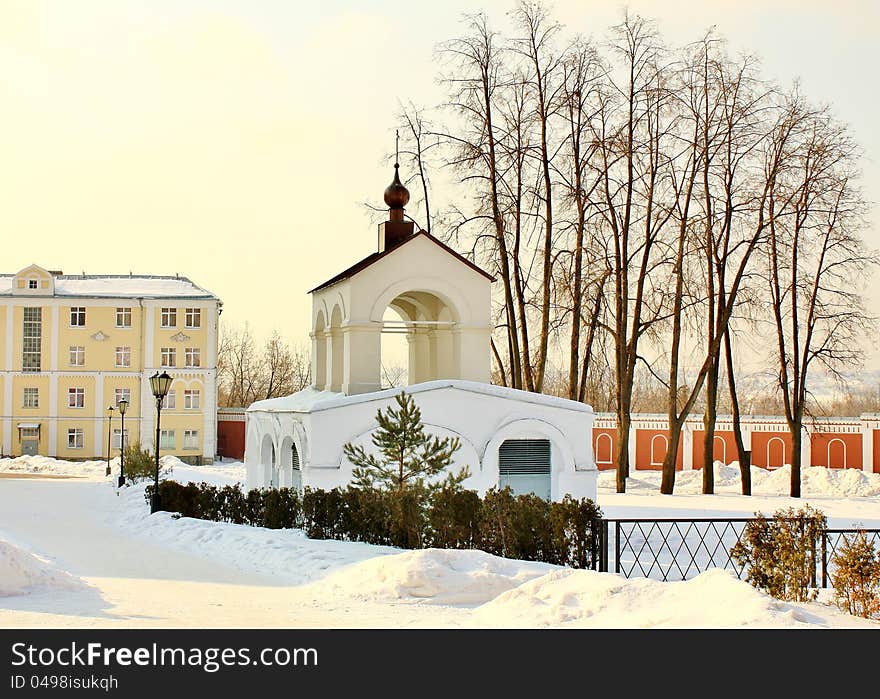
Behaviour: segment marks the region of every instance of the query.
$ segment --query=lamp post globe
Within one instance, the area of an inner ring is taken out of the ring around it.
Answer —
[[[123,487],[125,483],[124,470],[124,456],[125,438],[124,419],[128,404],[127,400],[124,398],[117,402],[117,407],[120,413],[121,419],[120,442],[120,474],[118,482],[118,487]]]
[[[158,371],[150,378],[150,385],[152,393],[156,400],[156,409],[157,413],[155,445],[155,463],[154,486],[151,501],[151,514],[161,510],[161,502],[159,490],[159,459],[161,428],[161,411],[162,403],[169,391],[173,378],[164,371],[160,375]]]

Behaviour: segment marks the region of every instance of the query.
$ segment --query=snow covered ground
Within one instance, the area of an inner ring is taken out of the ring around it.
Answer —
[[[59,476],[97,481],[115,481],[120,471],[119,456],[110,460],[111,476],[106,476],[107,461],[103,460],[81,461],[69,461],[36,455],[0,459],[0,474],[29,474]],[[169,473],[171,478],[180,482],[206,482],[213,485],[244,484],[246,473],[245,465],[239,461],[224,460],[214,464],[197,466],[190,465],[173,456],[162,456],[160,462],[164,474]]]
[[[830,605],[827,592],[820,602],[799,605],[777,602],[723,571],[712,570],[686,582],[664,583],[498,558],[479,551],[406,551],[354,543],[310,540],[297,530],[270,530],[172,517],[169,513],[148,514],[143,483],[117,491],[104,475],[105,462],[77,463],[26,457],[0,461],[0,472],[78,476],[70,479],[0,478],[0,627],[131,627],[580,627],[823,627],[880,625],[843,614]],[[654,484],[657,474],[636,474],[626,495],[617,495],[607,473],[600,480],[599,502],[607,516],[748,516],[757,508],[769,513],[788,504],[803,504],[773,492],[771,479],[784,480],[785,473],[768,473],[752,499],[737,495],[738,483],[725,485],[722,468],[718,496],[702,496],[690,481],[700,474],[679,474],[680,494],[660,497]],[[880,525],[880,496],[860,494],[873,484],[851,483],[852,474],[805,474],[807,501],[827,512],[834,523]],[[192,468],[168,457],[173,478],[225,484],[242,481],[245,471],[239,462]]]

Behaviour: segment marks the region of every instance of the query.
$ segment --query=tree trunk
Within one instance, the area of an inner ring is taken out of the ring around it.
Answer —
[[[792,441],[791,469],[790,492],[790,496],[794,498],[801,498],[801,452],[802,438],[801,421],[798,420],[790,426]]]
[[[713,361],[706,380],[706,408],[704,414],[704,429],[702,489],[703,494],[714,494],[714,443],[717,414],[717,399],[719,375],[718,361]]]
[[[617,416],[617,447],[616,464],[617,468],[616,473],[616,493],[624,493],[626,489],[626,480],[629,474],[629,436],[631,420],[628,410],[623,410],[618,405]]]
[[[732,349],[729,326],[725,331],[724,339],[726,366],[729,392],[731,401],[734,439],[736,444],[741,475],[741,481],[742,495],[751,496],[751,451],[745,449],[744,441],[742,437],[741,418],[733,366]]]
[[[683,420],[677,420],[669,422],[669,438],[667,451],[664,459],[661,484],[661,494],[673,494],[674,489],[678,449],[680,444],[683,424]]]

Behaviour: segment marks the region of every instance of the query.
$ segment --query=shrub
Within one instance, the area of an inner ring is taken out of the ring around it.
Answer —
[[[389,494],[385,491],[357,488],[347,488],[342,494],[344,501],[342,529],[346,532],[349,540],[378,545],[389,545],[391,541],[391,514]]]
[[[122,453],[124,460],[124,473],[127,482],[139,482],[143,480],[151,480],[155,478],[155,457],[148,451],[144,449],[138,440],[130,444],[126,443],[123,448]],[[160,480],[170,475],[172,471],[171,467],[165,466],[160,463]]]
[[[301,511],[299,494],[297,490],[288,488],[264,490],[262,526],[272,529],[296,528],[301,525],[300,515]]]
[[[430,546],[438,548],[480,548],[480,526],[482,501],[478,494],[474,491],[446,487],[433,492],[426,515],[428,532],[426,537]]]
[[[852,537],[845,536],[832,560],[836,569],[832,577],[838,607],[851,614],[865,618],[874,618],[880,616],[880,553],[875,552],[873,543],[869,541],[864,531],[860,531]]]
[[[747,580],[755,587],[764,590],[777,599],[801,602],[816,598],[816,590],[812,588],[815,576],[816,554],[816,543],[827,522],[824,514],[808,506],[796,511],[792,508],[777,511],[772,519],[765,518],[761,513],[756,513],[756,519],[749,522],[744,529],[741,539],[731,550],[731,555],[747,572]]]
[[[303,528],[309,538],[318,539],[344,539],[345,505],[342,493],[338,488],[328,491],[306,488],[303,494],[302,503],[302,512]]]
[[[591,566],[596,549],[598,533],[597,528],[602,515],[601,511],[595,503],[588,499],[575,500],[567,494],[561,502],[553,502],[550,506],[550,525],[556,550],[556,563],[575,568],[587,568]]]
[[[399,491],[354,487],[326,491],[307,488],[303,493],[289,488],[243,491],[239,485],[218,487],[205,483],[185,485],[166,480],[159,483],[163,509],[187,517],[273,528],[303,528],[310,538],[346,540],[411,549],[431,546],[441,548],[479,548],[496,555],[587,568],[593,563],[595,526],[602,513],[592,501],[567,498],[558,503],[551,503],[532,495],[515,496],[509,488],[488,491],[485,498],[452,484],[440,488],[411,486]],[[146,488],[146,499],[149,504],[153,486]]]

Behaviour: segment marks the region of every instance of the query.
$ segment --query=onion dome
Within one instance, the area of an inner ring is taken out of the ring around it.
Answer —
[[[390,209],[404,209],[410,198],[410,194],[406,187],[401,183],[398,172],[399,164],[395,163],[394,167],[395,169],[394,178],[391,184],[384,190],[384,200]]]

